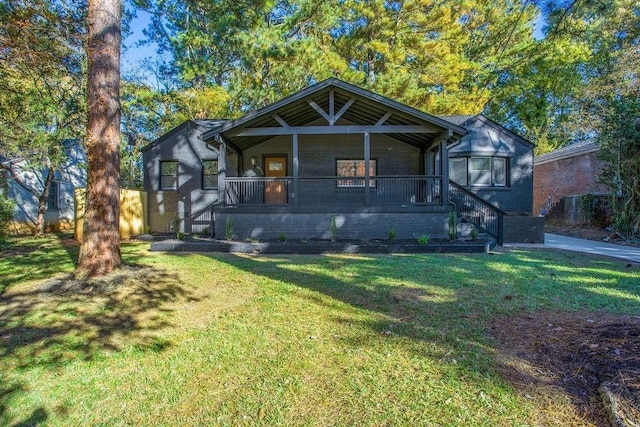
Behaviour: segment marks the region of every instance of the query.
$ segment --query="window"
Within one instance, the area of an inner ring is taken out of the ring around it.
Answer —
[[[178,161],[163,161],[160,163],[161,169],[161,190],[176,190],[178,186]]]
[[[361,160],[348,159],[344,160],[336,159],[336,173],[337,177],[348,177],[361,178],[359,179],[346,179],[337,181],[337,187],[364,187],[365,161]],[[377,165],[376,159],[370,159],[369,175],[372,177],[376,175]],[[375,187],[375,180],[371,179],[370,182],[370,187]]]
[[[59,209],[59,181],[52,181],[49,191],[47,201],[47,210],[55,210]]]
[[[218,160],[203,160],[203,189],[212,189],[218,187],[218,180],[217,182],[218,174]]]
[[[491,159],[483,157],[473,157],[469,159],[469,186],[491,186]]]
[[[508,158],[498,157],[456,157],[449,159],[449,175],[452,180],[457,183],[464,186],[495,187],[505,187],[509,185],[508,178]]]
[[[459,158],[450,158],[449,163],[449,175],[450,179],[459,184],[467,187],[467,177],[468,173],[467,164],[467,157],[461,157]]]

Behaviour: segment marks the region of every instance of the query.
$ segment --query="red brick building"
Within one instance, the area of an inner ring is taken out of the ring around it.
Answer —
[[[533,204],[534,214],[540,214],[545,207],[548,209],[561,201],[564,197],[587,194],[603,194],[609,192],[608,186],[598,183],[597,178],[602,166],[595,156],[599,148],[593,141],[573,144],[534,158],[534,189]]]

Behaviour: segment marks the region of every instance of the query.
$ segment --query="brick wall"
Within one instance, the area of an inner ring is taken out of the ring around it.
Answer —
[[[433,239],[439,239],[448,238],[447,212],[419,213],[379,213],[353,212],[351,213],[283,213],[275,215],[271,214],[251,213],[232,214],[226,213],[216,213],[215,222],[216,238],[225,238],[225,227],[228,217],[233,220],[233,237],[240,240],[249,238],[260,239],[278,239],[281,233],[288,239],[312,238],[325,239],[331,239],[331,221],[334,216],[336,220],[336,239],[387,239],[390,227],[395,230],[397,239],[412,239],[427,233]],[[468,235],[468,229],[463,225],[460,229],[461,233]]]
[[[550,193],[551,195],[552,203],[557,204],[564,196],[587,194],[608,193],[608,187],[597,182],[597,175],[602,167],[596,157],[596,151],[590,152],[538,163],[534,163],[534,214],[540,213]]]

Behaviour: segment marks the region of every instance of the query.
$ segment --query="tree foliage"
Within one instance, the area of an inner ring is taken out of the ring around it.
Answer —
[[[49,189],[54,176],[67,159],[67,151],[64,146],[68,140],[81,137],[84,114],[83,87],[83,27],[85,8],[82,2],[74,0],[33,0],[29,1],[0,1],[0,44],[2,48],[0,55],[0,150],[1,164],[18,184],[38,199],[37,234],[44,231],[44,216]],[[24,179],[23,172],[29,172],[39,180]]]

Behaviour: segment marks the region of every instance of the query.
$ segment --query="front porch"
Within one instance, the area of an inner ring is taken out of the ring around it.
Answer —
[[[349,178],[332,176],[304,177],[291,176],[278,178],[234,177],[224,179],[224,207],[250,207],[264,209],[279,207],[318,207],[322,206],[361,207],[442,207],[446,205],[442,192],[442,176],[429,175],[429,176],[367,176]]]

